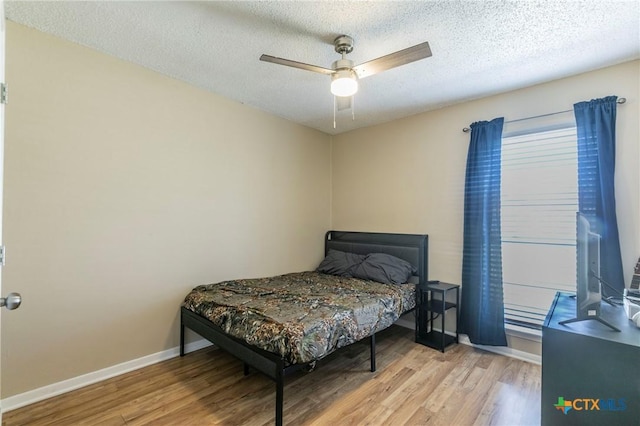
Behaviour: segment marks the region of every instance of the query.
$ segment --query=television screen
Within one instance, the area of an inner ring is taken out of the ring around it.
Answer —
[[[576,288],[577,306],[577,317],[584,319],[600,316],[601,291],[599,278],[600,274],[600,235],[591,232],[591,227],[589,221],[585,215],[579,212],[576,215],[576,246],[577,284]]]

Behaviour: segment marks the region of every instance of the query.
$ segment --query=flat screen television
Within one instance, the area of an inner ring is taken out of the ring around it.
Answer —
[[[577,268],[576,295],[576,317],[559,323],[564,325],[573,322],[588,320],[596,320],[616,331],[621,331],[607,322],[600,317],[602,296],[601,294],[600,261],[600,235],[592,231],[590,222],[584,214],[576,212],[576,264]]]

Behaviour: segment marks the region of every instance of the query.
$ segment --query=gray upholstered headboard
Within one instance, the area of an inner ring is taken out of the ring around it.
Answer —
[[[359,254],[380,253],[384,253],[392,255],[407,261],[416,267],[418,271],[418,283],[425,283],[428,279],[428,235],[408,234],[375,233],[367,232],[357,232],[335,231],[327,231],[325,238],[325,256],[330,249]]]

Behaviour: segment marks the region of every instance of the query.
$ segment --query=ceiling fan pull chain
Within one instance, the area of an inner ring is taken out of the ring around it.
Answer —
[[[352,117],[352,121],[355,121],[355,96],[352,96],[351,99],[351,105]]]
[[[333,128],[336,129],[336,116],[337,100],[336,96],[333,96],[334,100],[333,105]]]

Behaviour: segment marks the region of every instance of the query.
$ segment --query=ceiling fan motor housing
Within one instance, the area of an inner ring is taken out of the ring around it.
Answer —
[[[347,35],[342,35],[335,38],[334,41],[335,51],[340,54],[347,54],[352,52],[354,42],[353,38]]]

